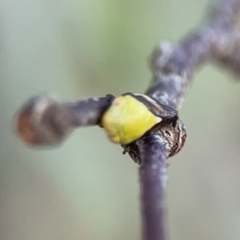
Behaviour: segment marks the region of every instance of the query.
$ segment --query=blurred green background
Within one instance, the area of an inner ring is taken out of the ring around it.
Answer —
[[[139,210],[138,166],[132,162],[128,156],[121,154],[122,148],[110,143],[101,129],[97,127],[78,129],[60,147],[52,149],[43,149],[29,148],[18,139],[13,129],[13,118],[20,106],[30,97],[44,92],[55,93],[65,100],[83,99],[93,96],[102,96],[108,93],[118,95],[127,91],[144,92],[149,83],[151,76],[147,61],[154,47],[161,41],[167,40],[175,42],[187,32],[205,20],[205,9],[210,1],[185,0],[44,0],[0,0],[0,92],[0,231],[0,240],[114,240],[140,240],[141,224]],[[188,137],[184,150],[172,159],[169,169],[168,199],[170,230],[171,240],[229,240],[240,240],[240,146],[240,117],[239,102],[240,86],[231,75],[214,66],[207,66],[197,74],[180,114],[187,128]]]

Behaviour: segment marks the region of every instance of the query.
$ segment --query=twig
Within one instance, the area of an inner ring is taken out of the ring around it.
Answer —
[[[110,94],[105,97],[99,98],[92,98],[75,102],[61,102],[50,96],[39,96],[31,99],[21,108],[17,117],[16,128],[21,138],[27,143],[33,145],[47,146],[54,145],[61,143],[72,130],[77,127],[99,125],[100,121],[102,115],[110,105],[114,97]]]
[[[167,239],[168,234],[166,222],[166,215],[165,192],[167,176],[166,175],[166,163],[167,159],[166,152],[166,144],[164,140],[159,136],[151,136],[141,139],[143,145],[141,154],[143,162],[139,170],[140,177],[141,191],[141,208],[143,219],[142,225],[143,237],[144,240],[163,240]]]
[[[240,0],[223,0],[213,9],[209,23],[204,27],[192,33],[186,38],[178,44],[174,45],[167,43],[160,44],[154,52],[151,64],[151,68],[153,72],[153,80],[146,93],[148,95],[165,105],[174,109],[178,109],[182,106],[185,95],[191,83],[192,77],[196,69],[208,61],[213,61],[224,66],[234,72],[236,76],[240,76],[240,28],[239,24],[240,12]],[[140,169],[141,199],[143,226],[143,240],[168,240],[166,222],[166,210],[164,198],[164,191],[166,184],[166,175],[167,157],[172,155],[171,151],[175,153],[179,151],[183,144],[186,136],[184,127],[178,117],[174,121],[170,121],[151,130],[140,139],[123,147],[135,161],[141,164]],[[31,144],[44,145],[49,145],[61,142],[70,131],[75,127],[93,125],[99,125],[101,116],[110,105],[113,97],[93,99],[86,101],[80,101],[76,103],[60,103],[47,97],[44,97],[39,99],[35,99],[26,104],[20,112],[17,122],[18,131],[21,137],[27,142]]]

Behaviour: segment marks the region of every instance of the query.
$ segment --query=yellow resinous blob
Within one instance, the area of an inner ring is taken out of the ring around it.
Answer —
[[[125,96],[120,96],[115,99],[109,109],[105,113],[102,118],[102,124],[111,141],[115,143],[126,144],[130,143],[138,139],[142,136],[156,124],[160,122],[162,119],[154,114],[150,111],[148,109],[143,103],[139,101],[131,95],[123,95]]]

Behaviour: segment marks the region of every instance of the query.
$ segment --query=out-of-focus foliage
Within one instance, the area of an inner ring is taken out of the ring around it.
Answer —
[[[16,136],[13,130],[13,116],[24,101],[31,96],[44,92],[55,93],[65,99],[74,99],[100,96],[110,93],[117,95],[127,91],[143,92],[149,83],[151,75],[147,65],[147,59],[155,45],[164,40],[176,41],[201,20],[208,1],[186,0],[182,1],[144,0],[10,0],[0,0],[0,79],[0,115],[1,119],[0,124],[0,240],[85,240],[140,239],[141,226],[139,208],[138,166],[132,162],[128,156],[121,155],[121,148],[109,142],[101,129],[93,128],[78,129],[60,148],[50,149],[27,148]],[[232,80],[231,76],[217,68],[207,67],[197,75],[191,90],[180,113],[188,131],[188,139],[185,147],[179,155],[171,159],[169,170],[168,200],[170,229],[172,239],[185,240],[227,240],[239,240],[240,236],[240,160],[240,135],[239,124],[240,118],[239,101],[240,85]]]

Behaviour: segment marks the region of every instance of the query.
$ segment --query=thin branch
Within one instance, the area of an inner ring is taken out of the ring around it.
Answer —
[[[110,105],[114,97],[110,94],[105,97],[97,98],[92,98],[75,102],[61,102],[50,96],[41,96],[30,99],[20,110],[16,120],[16,128],[20,137],[27,143],[33,145],[47,146],[54,145],[61,143],[72,130],[78,127],[98,125],[100,124],[100,120],[102,115]]]
[[[240,77],[240,56],[240,26],[239,24],[240,0],[226,0],[224,1],[220,1],[217,6],[213,9],[209,23],[204,27],[199,30],[194,31],[177,45],[173,45],[169,43],[163,43],[158,46],[154,52],[151,63],[151,67],[153,74],[153,81],[146,94],[154,98],[160,102],[175,109],[179,109],[183,103],[185,95],[191,83],[194,71],[208,61],[213,61],[235,72]]]
[[[167,176],[166,175],[166,163],[167,159],[166,152],[166,144],[164,140],[159,136],[150,135],[150,136],[145,137],[141,140],[142,144],[142,164],[139,170],[141,190],[141,207],[143,219],[142,227],[143,235],[143,240],[166,240],[168,235],[168,231],[166,221],[166,215],[165,192]]]
[[[240,27],[239,23],[240,9],[240,0],[222,0],[213,8],[210,20],[207,25],[193,32],[185,38],[179,44],[161,43],[154,52],[151,64],[151,68],[153,72],[153,79],[151,84],[145,93],[160,102],[159,103],[174,109],[179,109],[182,105],[187,91],[192,81],[193,75],[197,69],[208,61],[212,61],[223,66],[232,71],[239,77],[240,75]],[[133,159],[140,164],[141,204],[142,208],[143,230],[143,240],[168,240],[166,221],[165,190],[166,182],[166,175],[167,157],[173,155],[179,151],[183,145],[186,137],[185,128],[177,115],[175,120],[153,128],[140,139],[130,144],[124,146],[124,152],[128,152]],[[80,126],[99,125],[101,116],[110,105],[113,97],[93,99],[86,101],[81,101],[74,103],[61,103],[47,97],[37,99],[31,100],[21,109],[17,119],[17,129],[21,137],[28,143],[38,145],[50,145],[60,143],[72,129]]]
[[[238,27],[240,8],[240,0],[227,0],[222,2],[213,10],[211,22],[204,28],[193,33],[178,45],[171,45],[168,43],[161,44],[155,51],[152,59],[151,66],[153,73],[153,81],[146,94],[154,98],[163,104],[176,109],[181,107],[186,93],[190,85],[194,71],[199,67],[208,61],[214,61],[223,65],[234,72],[239,78],[240,74],[240,38],[239,25]],[[155,174],[154,167],[157,163],[162,166],[158,176],[160,180],[165,177],[166,164],[161,164],[167,159],[164,159],[168,152],[166,148],[159,147],[158,151],[154,152],[149,149],[148,154],[144,155],[142,153],[146,146],[145,144],[134,143],[131,148],[134,149],[134,159],[148,157],[142,163],[140,170],[141,181],[142,201],[141,203],[143,207],[142,216],[144,234],[143,237],[144,240],[167,240],[166,227],[166,211],[158,211],[158,216],[155,215],[153,209],[158,209],[159,203],[157,200],[161,201],[161,206],[165,206],[164,197],[162,197],[164,190],[161,183],[154,178]],[[147,169],[147,175],[141,175],[143,169]],[[162,191],[157,196],[152,194],[156,191]],[[155,163],[151,162],[152,159],[158,159]],[[157,225],[162,230],[155,229]],[[147,140],[152,143],[154,139]],[[152,196],[157,197],[154,201]],[[136,152],[136,145],[138,147]],[[150,197],[147,197],[148,193]]]

